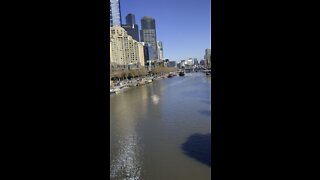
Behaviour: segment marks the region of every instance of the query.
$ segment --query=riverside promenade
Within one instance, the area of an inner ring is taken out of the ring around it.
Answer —
[[[177,76],[177,73],[175,72],[171,72],[169,73],[165,73],[160,75],[148,76],[136,78],[127,79],[120,81],[120,80],[113,82],[111,86],[110,87],[110,94],[117,93],[124,89],[132,87],[144,85],[150,83],[151,83],[155,80],[157,80],[165,78]]]

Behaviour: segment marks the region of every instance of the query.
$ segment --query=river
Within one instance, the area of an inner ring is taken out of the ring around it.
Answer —
[[[146,85],[127,89],[122,92],[110,96],[110,106],[111,110],[110,119],[110,178],[116,180],[120,179],[137,180],[207,180],[211,179],[211,78],[202,73],[187,73],[186,76],[162,79]]]

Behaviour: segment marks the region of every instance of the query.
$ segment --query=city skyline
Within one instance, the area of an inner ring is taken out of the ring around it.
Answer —
[[[163,42],[165,49],[164,47],[165,58],[175,61],[178,61],[192,57],[193,58],[203,59],[205,49],[211,48],[211,4],[210,0],[201,0],[197,1],[187,0],[178,0],[174,1],[164,0],[160,1],[152,0],[141,0],[137,1],[123,0],[121,2],[121,11],[122,15],[126,15],[130,13],[135,14],[136,22],[141,28],[141,19],[145,16],[149,16],[155,19],[157,28],[157,39],[159,39]]]

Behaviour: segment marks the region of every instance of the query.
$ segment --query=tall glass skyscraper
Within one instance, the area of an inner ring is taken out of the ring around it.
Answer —
[[[152,59],[158,59],[157,43],[156,36],[156,32],[155,19],[151,17],[146,16],[141,19],[141,28],[140,35],[141,41],[147,43],[151,44],[152,48],[153,48],[154,52],[152,56]]]
[[[131,25],[136,24],[135,19],[135,15],[131,13],[129,13],[126,17],[126,23],[127,25]]]
[[[130,13],[126,16],[126,25],[121,26],[127,31],[129,35],[133,37],[135,40],[139,41],[139,28],[135,21],[135,15]]]
[[[110,0],[110,27],[116,25],[117,25],[121,26],[122,22],[121,21],[121,17],[120,4],[120,0]]]

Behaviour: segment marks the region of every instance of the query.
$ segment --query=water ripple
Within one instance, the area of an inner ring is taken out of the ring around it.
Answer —
[[[112,162],[110,168],[110,178],[113,179],[139,180],[141,176],[141,164],[139,160],[139,154],[140,149],[138,148],[137,141],[137,137],[133,136],[130,136],[126,138],[119,142],[121,147],[121,149],[118,154]]]

